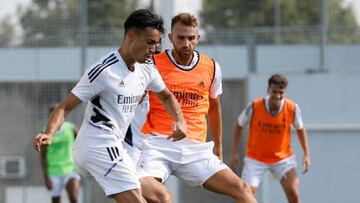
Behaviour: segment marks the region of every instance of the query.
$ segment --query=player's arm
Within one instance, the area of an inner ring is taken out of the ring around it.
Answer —
[[[237,122],[234,127],[233,134],[231,151],[230,168],[235,172],[236,172],[238,165],[239,167],[240,160],[238,152],[239,151],[238,147],[240,143],[243,131],[243,129]]]
[[[241,113],[238,118],[236,123],[234,127],[233,134],[232,146],[231,151],[230,168],[235,172],[240,162],[238,151],[239,151],[239,147],[241,140],[243,132],[244,127],[248,124],[251,119],[253,113],[252,104],[253,103],[249,103]]]
[[[45,145],[41,146],[40,156],[41,166],[42,170],[45,183],[46,186],[48,190],[52,189],[52,183],[48,175],[47,171],[47,167],[46,152],[47,148],[46,147],[48,146],[43,146]]]
[[[54,110],[51,114],[48,121],[47,127],[45,133],[41,133],[37,134],[33,140],[33,146],[35,150],[40,151],[41,144],[42,145],[47,145],[51,144],[52,139],[52,135],[60,128],[69,112],[81,103],[81,100],[72,93],[69,93],[65,98]]]
[[[208,118],[209,126],[214,143],[214,154],[218,156],[221,160],[223,159],[222,148],[222,120],[221,109],[220,96],[222,93],[222,74],[221,69],[219,64],[214,60],[214,72],[214,77],[211,85],[209,91],[209,103]]]
[[[300,143],[304,154],[303,161],[303,173],[306,173],[310,168],[311,163],[310,152],[308,143],[308,139],[307,132],[305,128],[301,128],[303,129],[298,129],[296,130],[299,140]]]
[[[208,113],[209,125],[214,143],[214,154],[219,157],[220,161],[221,160],[223,159],[222,142],[222,120],[221,111],[220,96],[215,97],[217,98],[209,98],[209,104],[210,102]]]
[[[300,143],[304,154],[303,161],[302,166],[303,164],[303,173],[306,173],[310,168],[311,161],[310,156],[310,152],[308,143],[308,139],[307,132],[304,126],[302,118],[301,110],[298,104],[296,104],[295,107],[295,114],[293,123],[293,126],[296,130],[298,137]]]
[[[173,142],[174,141],[180,140],[186,137],[186,123],[184,118],[182,114],[182,112],[177,100],[167,87],[165,87],[165,89],[160,92],[156,94],[161,101],[165,109],[175,121],[175,126],[174,133],[170,136],[167,138],[173,138]]]

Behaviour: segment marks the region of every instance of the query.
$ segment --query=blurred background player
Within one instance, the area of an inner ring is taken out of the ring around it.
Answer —
[[[167,111],[175,121],[176,129],[171,136],[176,139],[180,139],[186,136],[186,125],[179,106],[175,98],[166,87],[159,73],[153,65],[143,63],[151,58],[160,40],[161,35],[164,31],[162,18],[146,9],[139,9],[130,14],[124,23],[125,35],[118,50],[114,50],[101,58],[87,69],[78,83],[51,114],[45,133],[40,133],[33,139],[33,146],[38,151],[41,145],[51,144],[52,136],[61,126],[67,114],[82,102],[88,102],[83,122],[74,145],[74,160],[82,175],[91,174],[104,191],[107,196],[112,198],[117,202],[123,202],[140,203],[144,202],[141,193],[140,184],[131,159],[123,147],[123,141],[127,130],[140,100],[144,94],[145,90],[154,91],[164,105]]]
[[[212,59],[194,50],[199,40],[198,25],[197,20],[192,14],[182,13],[173,18],[169,38],[173,46],[173,50],[167,50],[153,57],[154,63],[158,69],[165,83],[178,100],[187,124],[187,136],[183,139],[169,139],[174,129],[174,121],[167,113],[153,93],[149,93],[150,99],[150,109],[142,131],[148,135],[141,146],[142,152],[137,165],[137,170],[140,176],[143,195],[148,202],[172,202],[171,194],[165,186],[161,184],[172,174],[193,187],[201,186],[210,191],[230,196],[238,202],[247,203],[256,202],[249,186],[244,182],[222,162],[222,128],[220,98],[222,91],[220,66]],[[213,142],[206,142],[207,126],[206,116],[208,114]]]
[[[303,162],[304,173],[308,171],[310,167],[310,154],[307,134],[303,124],[300,107],[293,101],[286,97],[288,81],[283,75],[275,74],[270,77],[268,81],[268,96],[259,98],[250,103],[241,113],[235,126],[234,130],[231,154],[231,168],[235,171],[239,164],[238,147],[244,127],[249,123],[249,134],[245,159],[243,168],[242,177],[245,181],[251,185],[254,195],[265,173],[269,171],[279,180],[286,194],[287,198],[290,203],[300,203],[299,179],[296,173],[296,160],[291,148],[291,124],[295,128],[302,148],[304,153]]]
[[[45,185],[50,192],[52,199],[52,203],[61,203],[61,194],[64,188],[68,194],[69,200],[72,203],[78,202],[78,197],[80,186],[80,176],[76,173],[76,169],[75,164],[73,160],[72,151],[73,146],[78,130],[75,125],[69,122],[65,121],[60,128],[53,134],[52,145],[47,146],[43,145],[40,152],[41,158],[41,166],[43,173],[45,181]],[[54,104],[49,106],[49,114],[55,109],[56,105]],[[45,126],[42,130],[43,134],[45,131]]]

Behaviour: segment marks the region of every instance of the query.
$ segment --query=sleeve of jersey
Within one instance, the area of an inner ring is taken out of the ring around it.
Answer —
[[[222,88],[222,74],[221,69],[219,64],[215,61],[215,72],[214,79],[210,88],[210,95],[209,93],[210,98],[217,98],[217,96],[221,95],[223,91]]]
[[[238,118],[238,124],[240,127],[244,127],[248,124],[251,119],[253,110],[252,105],[252,103],[249,103],[246,107],[241,113]]]
[[[90,67],[91,68],[87,69],[80,80],[72,90],[71,92],[79,98],[82,102],[86,102],[90,100],[96,95],[104,89],[104,80],[105,71],[99,75],[94,79],[90,78],[92,68]]]
[[[147,87],[146,89],[150,91],[156,92],[158,93],[164,90],[166,86],[161,77],[161,76],[158,71],[154,66],[152,69],[151,67],[151,75],[150,82]]]
[[[295,113],[294,120],[293,124],[294,128],[298,130],[299,129],[303,129],[304,127],[303,121],[302,119],[301,110],[298,104],[295,104]]]

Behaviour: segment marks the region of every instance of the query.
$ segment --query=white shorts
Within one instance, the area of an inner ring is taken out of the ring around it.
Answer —
[[[141,150],[138,147],[134,146],[130,146],[128,143],[124,142],[123,141],[123,145],[131,159],[134,165],[135,166],[136,166],[138,161],[141,154]]]
[[[174,175],[189,185],[195,187],[202,186],[204,182],[216,173],[224,169],[228,169],[228,166],[219,160],[217,156],[213,154],[213,148],[214,144],[213,142],[201,143],[195,140],[185,139],[175,142],[167,139],[167,137],[149,135],[148,139],[145,139],[141,147],[142,152],[137,165],[137,173],[140,178],[148,176],[159,178],[164,182],[168,179],[170,175]]]
[[[89,148],[80,148],[74,149],[73,156],[74,156],[74,160],[78,167],[80,175],[85,176],[92,175],[102,188],[107,196],[134,189],[140,189],[140,185],[136,172],[135,167],[127,153],[123,148],[121,144],[107,147]]]
[[[273,164],[266,164],[250,158],[245,156],[244,161],[244,165],[242,175],[242,179],[253,187],[257,187],[259,186],[264,175],[268,170],[280,181],[285,174],[289,171],[297,166],[295,156],[293,155],[278,162]]]
[[[57,197],[61,196],[62,191],[66,186],[66,185],[70,179],[73,179],[80,180],[80,176],[76,173],[75,172],[62,176],[49,176],[50,179],[52,183],[52,188],[50,191],[51,198],[52,197]]]

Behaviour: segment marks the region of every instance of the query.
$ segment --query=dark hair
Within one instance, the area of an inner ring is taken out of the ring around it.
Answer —
[[[124,23],[125,34],[127,33],[129,29],[134,28],[140,29],[143,30],[147,27],[152,27],[157,30],[162,34],[164,33],[164,22],[161,16],[158,15],[153,13],[149,10],[145,9],[140,9],[135,11],[128,17]]]
[[[173,28],[174,25],[179,22],[184,25],[189,26],[194,26],[194,27],[198,26],[198,24],[197,20],[195,16],[188,13],[181,13],[172,18],[171,24],[171,28]]]
[[[275,74],[271,76],[268,81],[268,86],[270,87],[271,84],[277,85],[281,87],[282,88],[286,88],[288,84],[288,81],[286,77],[280,74]]]

